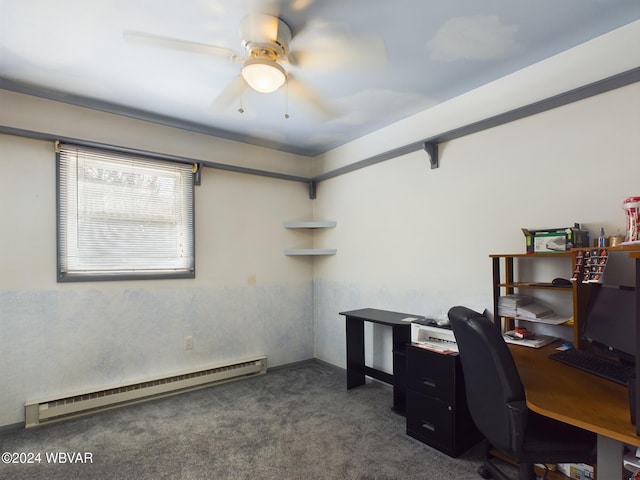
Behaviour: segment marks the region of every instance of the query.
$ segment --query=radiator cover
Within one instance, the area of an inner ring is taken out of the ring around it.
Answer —
[[[267,359],[264,355],[255,358],[190,372],[185,372],[165,377],[123,386],[43,401],[25,403],[25,428],[67,419],[109,409],[202,388],[221,383],[266,373],[267,367]]]

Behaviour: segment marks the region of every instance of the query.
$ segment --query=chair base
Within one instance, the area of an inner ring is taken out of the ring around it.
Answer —
[[[491,472],[489,468],[485,465],[483,465],[479,467],[477,471],[480,476],[484,479],[490,479],[494,477],[496,472]]]
[[[527,463],[522,463],[518,464],[512,460],[501,455],[493,456],[490,450],[487,454],[483,465],[479,467],[477,471],[480,476],[485,479],[508,480],[515,480],[503,472],[498,466],[495,461],[496,459],[517,467],[518,471],[517,480],[537,480],[533,464]]]

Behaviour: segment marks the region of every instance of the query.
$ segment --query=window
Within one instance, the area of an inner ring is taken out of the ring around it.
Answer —
[[[195,278],[194,239],[194,174],[192,165],[145,158],[127,154],[62,144],[57,155],[58,200],[57,205],[58,263],[58,281],[160,278]]]

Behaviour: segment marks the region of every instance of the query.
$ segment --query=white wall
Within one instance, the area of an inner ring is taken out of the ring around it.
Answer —
[[[440,168],[431,171],[425,152],[413,153],[323,182],[314,206],[316,217],[337,220],[337,231],[326,232],[322,241],[339,250],[337,255],[316,264],[314,293],[316,358],[345,367],[344,318],[338,315],[339,311],[370,307],[445,318],[449,308],[460,303],[479,310],[492,309],[491,269],[490,253],[524,253],[524,238],[520,229],[569,226],[578,221],[595,234],[602,225],[609,234],[625,229],[625,216],[621,206],[625,197],[640,194],[640,135],[640,84],[633,85],[440,145]],[[389,333],[382,327],[368,330],[367,362],[388,371],[392,370]],[[394,127],[368,138],[382,151],[396,140]],[[340,164],[352,160],[353,145],[331,153],[329,163]],[[406,122],[406,130],[418,130],[421,124]],[[557,273],[570,277],[569,263]]]
[[[118,282],[56,283],[55,162],[53,143],[0,134],[0,349],[1,355],[0,426],[23,422],[24,401],[50,398],[158,377],[264,354],[272,366],[313,358],[312,279],[312,260],[284,256],[282,250],[301,240],[296,234],[284,229],[281,222],[309,218],[313,210],[305,184],[204,168],[201,186],[196,187],[196,279]],[[1,91],[3,104],[0,115],[6,125],[200,159],[308,176],[311,168],[308,159],[204,136]],[[184,351],[184,336],[193,335],[193,351]]]

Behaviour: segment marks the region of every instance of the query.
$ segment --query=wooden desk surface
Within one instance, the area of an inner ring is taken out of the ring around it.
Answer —
[[[635,435],[635,426],[631,424],[630,418],[627,388],[548,358],[549,353],[553,353],[559,343],[555,343],[539,349],[515,345],[509,345],[526,391],[527,403],[530,409],[541,414],[585,429],[634,446],[640,446],[640,437]]]

